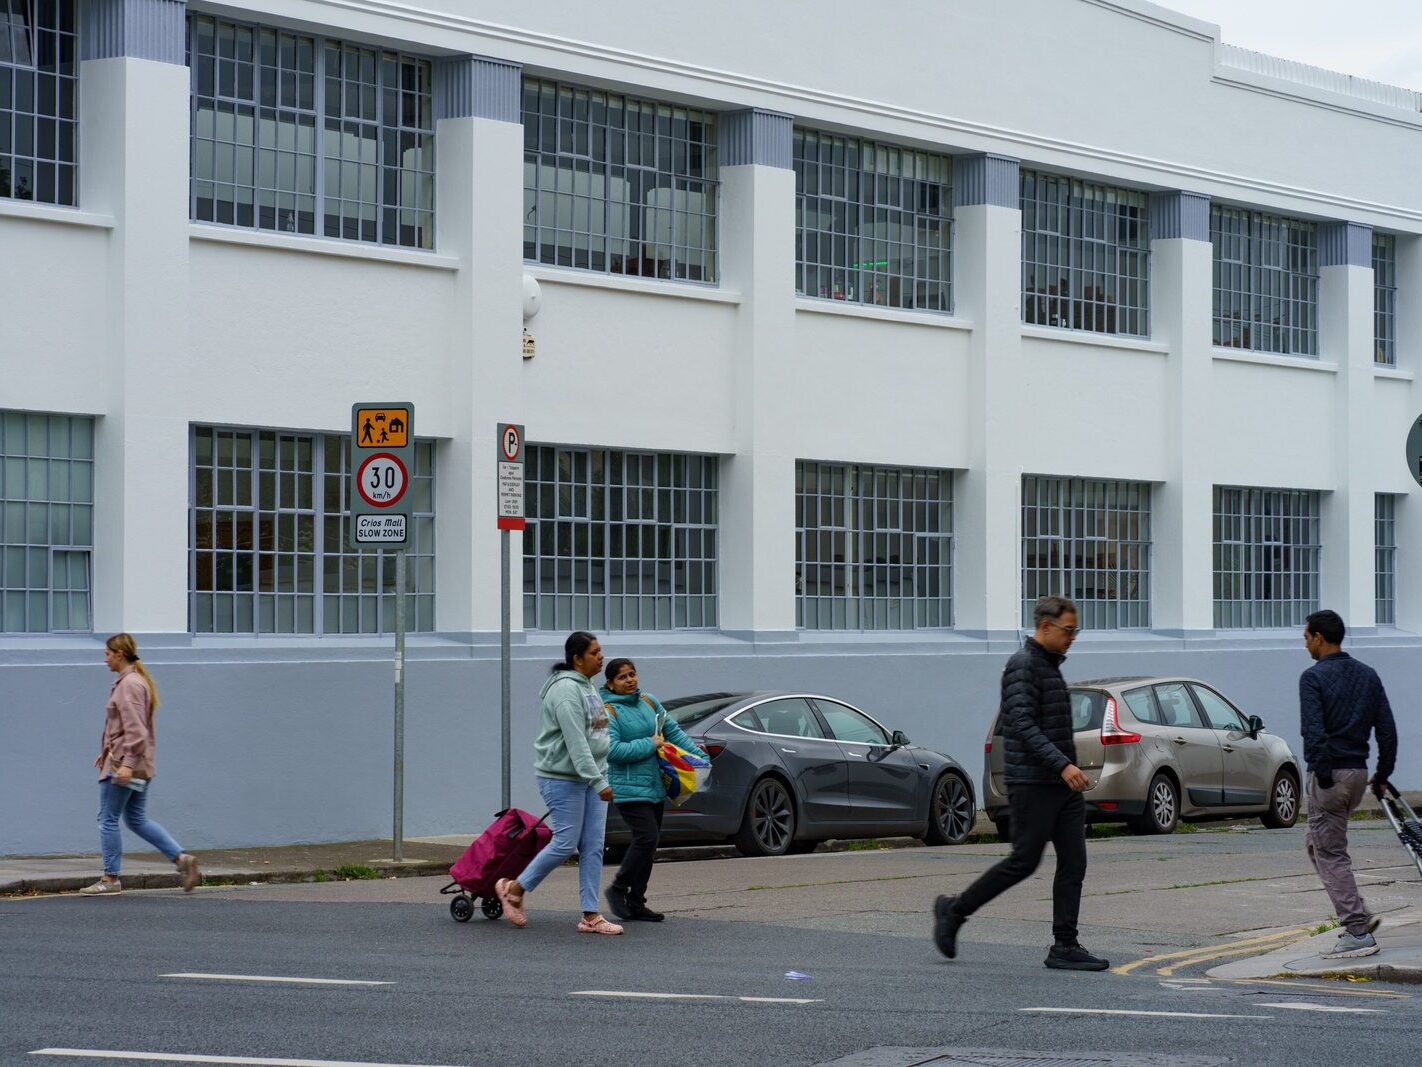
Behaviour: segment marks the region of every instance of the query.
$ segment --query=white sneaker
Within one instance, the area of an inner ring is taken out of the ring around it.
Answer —
[[[1322,954],[1322,959],[1340,959],[1366,957],[1379,952],[1379,947],[1374,937],[1369,932],[1359,936],[1346,932],[1338,938],[1335,948]]]
[[[78,891],[82,895],[96,896],[101,895],[117,895],[123,891],[121,882],[101,879],[94,884],[82,888]]]

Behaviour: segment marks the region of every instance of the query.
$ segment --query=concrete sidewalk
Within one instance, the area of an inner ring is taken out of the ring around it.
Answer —
[[[1322,954],[1333,948],[1339,931],[1331,930],[1261,956],[1222,965],[1206,972],[1208,977],[1224,980],[1243,980],[1290,977],[1370,979],[1389,982],[1422,983],[1422,908],[1409,908],[1383,916],[1383,924],[1375,935],[1381,949],[1374,955],[1350,959],[1325,959]]]

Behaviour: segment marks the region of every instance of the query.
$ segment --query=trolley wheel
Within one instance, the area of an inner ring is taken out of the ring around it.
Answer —
[[[460,893],[450,902],[450,912],[454,920],[458,922],[467,922],[472,918],[474,910],[474,902],[472,897]]]
[[[481,903],[481,909],[485,917],[490,920],[497,920],[503,915],[503,907],[501,901],[496,897],[484,897]]]

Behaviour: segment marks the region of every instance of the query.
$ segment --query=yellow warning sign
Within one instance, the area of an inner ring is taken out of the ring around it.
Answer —
[[[376,449],[381,448],[403,448],[407,446],[410,412],[405,408],[358,408],[355,423],[355,441],[358,448]]]

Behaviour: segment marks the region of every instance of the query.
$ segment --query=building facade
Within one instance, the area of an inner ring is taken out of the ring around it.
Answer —
[[[106,633],[134,631],[163,689],[159,791],[182,809],[168,824],[196,846],[381,836],[390,830],[392,560],[346,547],[351,402],[406,399],[417,408],[408,672],[406,833],[458,832],[481,825],[498,802],[499,541],[495,523],[497,422],[527,425],[529,529],[514,541],[515,800],[535,804],[528,758],[539,682],[569,629],[592,628],[660,694],[802,685],[837,693],[971,766],[996,702],[996,677],[1040,593],[1073,595],[1088,629],[1068,663],[1068,677],[1177,672],[1206,677],[1295,741],[1303,616],[1333,606],[1399,699],[1405,785],[1422,767],[1405,742],[1418,715],[1399,697],[1422,684],[1422,497],[1403,460],[1422,360],[1422,99],[1419,94],[1232,48],[1208,25],[1140,0],[1021,0],[951,6],[914,1],[883,22],[733,0],[698,15],[622,5],[279,1],[0,0],[0,683],[5,724],[20,756],[0,795],[43,813],[0,838],[0,854],[91,849],[91,757],[108,683],[100,658]]]

